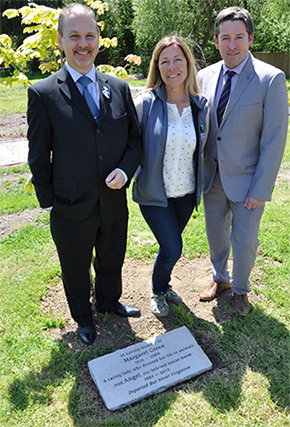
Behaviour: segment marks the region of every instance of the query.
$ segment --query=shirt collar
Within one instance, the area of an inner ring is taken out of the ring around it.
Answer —
[[[75,83],[76,83],[79,78],[83,76],[82,74],[77,71],[68,64],[68,62],[64,63],[66,64],[67,69]],[[84,75],[88,76],[95,84],[96,82],[96,71],[94,65],[93,65],[89,72]]]
[[[232,69],[230,69],[226,66],[224,62],[223,63],[223,75],[228,71],[233,71],[237,74],[240,75],[249,57],[249,51],[248,54],[246,58],[236,67]]]

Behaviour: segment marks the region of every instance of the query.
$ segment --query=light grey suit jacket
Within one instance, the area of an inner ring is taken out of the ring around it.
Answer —
[[[206,194],[212,186],[218,161],[220,177],[226,196],[234,202],[243,202],[248,195],[257,199],[270,202],[275,181],[281,162],[286,142],[288,122],[288,107],[286,86],[284,72],[266,63],[256,59],[250,54],[247,62],[239,77],[232,93],[221,124],[218,129],[215,97],[217,85],[222,65],[222,61],[201,70],[198,75],[203,95],[208,99],[210,112],[210,126],[208,139],[204,151],[203,180],[203,190]]]

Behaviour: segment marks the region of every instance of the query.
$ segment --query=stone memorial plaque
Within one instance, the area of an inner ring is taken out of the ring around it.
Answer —
[[[88,362],[89,369],[93,380],[96,384],[106,406],[109,410],[114,411],[179,383],[187,380],[212,368],[212,363],[203,351],[187,328],[185,326],[163,334],[107,355],[100,357]]]

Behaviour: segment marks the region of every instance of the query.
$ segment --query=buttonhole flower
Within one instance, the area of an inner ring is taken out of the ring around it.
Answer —
[[[110,99],[110,93],[109,89],[105,86],[104,85],[102,92],[103,96],[108,99]]]

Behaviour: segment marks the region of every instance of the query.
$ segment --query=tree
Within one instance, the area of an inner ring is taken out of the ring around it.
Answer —
[[[208,44],[212,31],[214,20],[217,13],[215,7],[217,4],[226,3],[216,0],[140,0],[136,0],[135,5],[135,17],[133,23],[133,27],[136,38],[136,43],[138,50],[138,54],[142,55],[143,61],[145,60],[147,66],[152,52],[157,42],[164,36],[169,34],[176,33],[185,38],[190,46],[196,58],[202,61],[203,57],[203,50],[207,49],[214,49],[214,43]]]
[[[2,62],[6,66],[12,66],[14,70],[13,75],[6,80],[6,84],[10,85],[15,81],[21,81],[25,86],[30,85],[26,72],[27,61],[36,58],[43,61],[39,67],[43,73],[50,73],[56,71],[62,65],[63,61],[62,53],[57,42],[57,27],[59,14],[61,9],[56,9],[34,3],[28,3],[30,4],[19,9],[8,9],[4,13],[9,19],[20,16],[22,17],[21,23],[25,26],[23,30],[23,34],[32,34],[24,39],[23,44],[16,49],[13,48],[11,38],[6,34],[0,34],[0,65]],[[96,11],[98,16],[103,15],[109,8],[108,3],[102,3],[101,1],[85,0],[88,6],[92,7]],[[125,69],[121,67],[114,68],[108,66],[102,65],[98,67],[101,71],[114,72],[119,78],[126,78],[127,74]],[[118,45],[116,37],[109,39],[100,36],[100,51],[109,47]],[[104,27],[104,21],[97,21],[101,32]],[[130,59],[135,60],[135,57]]]
[[[133,29],[136,39],[137,53],[143,57],[143,69],[147,71],[150,58],[156,43],[165,35],[176,33],[186,39],[199,65],[203,63],[205,57],[215,58],[219,57],[213,39],[213,33],[214,23],[217,15],[222,9],[232,6],[239,6],[245,8],[250,12],[254,22],[255,32],[254,43],[252,47],[252,51],[285,52],[290,52],[290,0],[225,0],[221,1],[215,0],[135,0],[135,15],[133,23]]]
[[[252,50],[263,52],[279,52],[290,53],[290,0],[267,0],[269,1],[253,2],[256,3],[260,3],[260,7],[255,9],[253,12],[253,16],[255,25],[255,35]]]
[[[11,20],[4,16],[2,16],[3,12],[8,9],[19,9],[24,6],[27,6],[29,2],[32,2],[32,0],[0,0],[0,34],[4,33],[9,35],[13,41],[13,45],[16,49],[22,43],[25,37],[23,33],[23,29],[21,25],[21,16],[15,18]],[[34,4],[44,5],[48,7],[60,8],[64,5],[62,0],[34,0]]]
[[[118,44],[113,51],[115,56],[119,57],[123,57],[129,52],[135,52],[135,38],[132,30],[132,26],[134,15],[133,4],[133,0],[108,0],[110,12],[106,18],[106,24],[103,33],[105,36],[110,38],[116,36],[118,40]]]
[[[16,18],[12,21],[5,17],[1,14],[6,10],[12,8],[21,7],[27,4],[27,0],[19,0],[17,3],[16,0],[10,1],[12,0],[5,0],[0,2],[0,34],[4,33],[9,34],[12,40],[15,47],[18,47],[22,42],[24,38],[21,26],[21,17]]]

